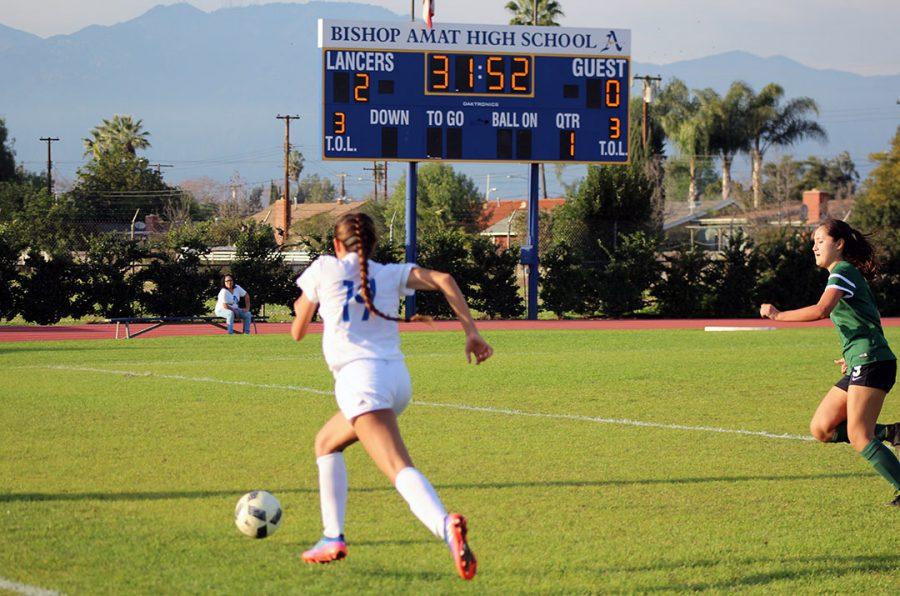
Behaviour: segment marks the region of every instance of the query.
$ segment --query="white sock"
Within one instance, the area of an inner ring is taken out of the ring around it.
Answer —
[[[442,540],[446,540],[445,533],[445,520],[447,512],[434,489],[425,476],[413,467],[407,467],[400,471],[395,478],[395,486],[401,495],[405,499],[414,515],[437,537]]]
[[[342,452],[336,452],[316,458],[319,471],[320,503],[325,537],[335,538],[343,534],[348,490],[347,472]]]

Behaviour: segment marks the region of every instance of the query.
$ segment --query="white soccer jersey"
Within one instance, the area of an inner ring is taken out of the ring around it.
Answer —
[[[369,312],[364,303],[360,290],[361,284],[358,254],[349,252],[342,260],[328,255],[317,258],[298,279],[297,284],[309,301],[319,304],[319,313],[324,322],[323,351],[327,363],[334,374],[349,362],[362,359],[402,360],[398,324]],[[394,316],[398,312],[400,298],[415,293],[406,286],[410,272],[416,264],[382,264],[369,260],[370,295],[376,308],[386,314]]]

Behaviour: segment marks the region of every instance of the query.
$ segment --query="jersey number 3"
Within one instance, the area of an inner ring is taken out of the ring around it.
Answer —
[[[366,304],[360,293],[354,294],[355,281],[349,280],[344,280],[343,283],[346,289],[345,301],[342,314],[342,320],[346,322],[350,322],[350,315],[349,310],[350,302],[353,300],[360,304]],[[369,279],[369,292],[373,302],[376,295],[376,284],[374,279]],[[370,313],[368,308],[364,306],[362,320],[366,321],[370,318]]]

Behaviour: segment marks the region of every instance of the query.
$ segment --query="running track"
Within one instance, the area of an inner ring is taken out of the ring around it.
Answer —
[[[627,320],[525,321],[481,321],[477,323],[481,330],[649,330],[672,329],[702,329],[707,326],[772,327],[782,328],[831,327],[832,323],[827,319],[811,323],[787,323],[756,319],[632,319]],[[68,340],[109,339],[115,338],[115,324],[91,324],[66,326],[0,326],[0,342]],[[225,333],[212,325],[167,325],[134,339],[173,336],[220,335]],[[440,321],[432,324],[418,323],[403,324],[401,330],[406,331],[448,331],[461,330],[457,322]],[[286,323],[260,323],[259,328],[260,334],[288,334],[290,325]],[[900,327],[900,317],[882,318],[883,327]],[[311,333],[321,333],[321,324],[312,324]],[[131,330],[136,331],[144,326],[133,325]]]

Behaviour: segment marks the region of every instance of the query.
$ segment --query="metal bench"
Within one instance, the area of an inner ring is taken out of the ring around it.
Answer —
[[[116,339],[120,339],[120,326],[124,326],[125,332],[123,338],[128,339],[147,333],[164,325],[171,324],[198,324],[203,323],[212,325],[226,331],[225,318],[217,316],[184,316],[182,317],[131,317],[109,318],[106,323],[116,323]],[[256,325],[259,322],[267,322],[267,317],[259,316],[252,319],[254,334],[259,334]],[[131,333],[131,324],[145,324],[150,325]]]

